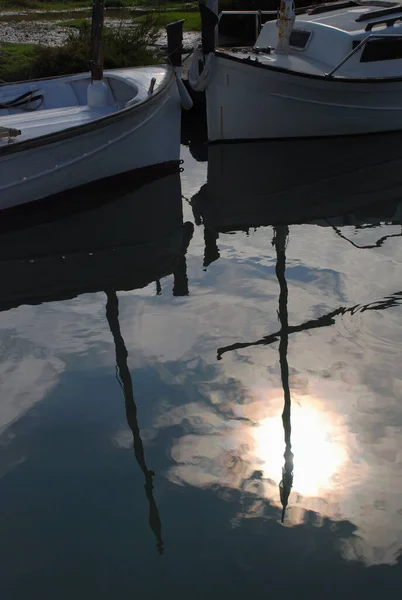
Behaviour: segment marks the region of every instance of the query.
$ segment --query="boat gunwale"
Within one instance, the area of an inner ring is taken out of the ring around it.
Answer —
[[[166,70],[166,75],[162,83],[151,96],[147,97],[131,106],[127,106],[110,114],[101,117],[82,125],[78,125],[55,132],[29,139],[21,142],[17,141],[8,144],[0,148],[0,158],[30,149],[34,149],[71,138],[93,131],[94,129],[103,128],[114,122],[119,121],[128,114],[142,107],[147,104],[153,104],[159,96],[169,88],[175,76],[175,71],[170,64],[163,65]],[[66,78],[66,75],[55,77],[51,77],[19,82],[13,82],[12,85],[19,83],[30,83]],[[1,84],[0,89],[5,85],[11,84]],[[104,76],[108,76],[107,70]],[[131,69],[135,71],[135,67]]]
[[[325,73],[321,74],[316,74],[297,71],[283,67],[276,66],[262,63],[252,59],[251,54],[246,58],[242,58],[231,55],[227,51],[214,49],[214,53],[216,57],[221,58],[242,64],[262,69],[309,79],[337,83],[353,83],[360,84],[371,83],[375,84],[386,83],[398,83],[402,82],[402,76],[394,77],[366,77],[356,78],[333,76],[329,76]],[[258,56],[256,53],[256,59]]]

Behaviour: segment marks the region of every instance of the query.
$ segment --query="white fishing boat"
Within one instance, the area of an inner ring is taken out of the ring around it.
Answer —
[[[101,46],[103,18],[103,2],[95,0],[93,20],[95,33],[92,68],[90,73],[0,85],[0,209],[34,201],[99,179],[164,163],[179,162],[181,106],[189,107],[191,102],[180,78],[176,59],[180,58],[182,21],[167,27],[178,52],[170,54],[170,65],[103,71]]]
[[[402,4],[378,0],[338,2],[311,7],[296,15],[293,0],[282,0],[277,21],[268,21],[262,24],[262,15],[257,10],[249,14],[255,21],[256,38],[253,46],[217,47],[215,31],[218,18],[216,10],[204,6],[200,9],[203,17],[203,48],[204,70],[198,74],[198,54],[192,65],[189,80],[193,88],[206,90],[208,137],[210,141],[225,140],[353,135],[402,130]]]

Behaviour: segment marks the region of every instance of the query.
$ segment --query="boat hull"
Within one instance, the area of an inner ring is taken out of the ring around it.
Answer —
[[[245,61],[217,53],[206,91],[208,131],[208,140],[214,141],[253,139],[269,139],[344,136],[402,130],[402,81],[374,81],[338,80],[321,77],[304,76],[265,67],[253,60]]]
[[[30,144],[25,150],[13,151],[0,157],[0,209],[11,207],[30,202],[104,178],[158,164],[179,160],[180,150],[180,131],[181,105],[174,73],[171,69],[171,74],[163,88],[151,98],[137,105],[113,114],[101,124],[93,123],[93,127],[55,141],[49,139],[46,143]]]

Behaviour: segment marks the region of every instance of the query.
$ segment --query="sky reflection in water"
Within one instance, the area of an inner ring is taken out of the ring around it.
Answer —
[[[65,567],[80,570],[72,555],[78,520],[82,543],[99,578],[104,564],[109,564],[113,585],[123,585],[132,558],[141,591],[155,598],[163,581],[180,597],[173,571],[181,566],[183,579],[194,577],[187,548],[192,548],[200,569],[206,568],[205,584],[240,594],[242,583],[229,578],[228,573],[237,568],[242,581],[259,589],[261,542],[271,561],[280,553],[298,551],[299,559],[289,558],[290,570],[303,569],[312,582],[317,575],[307,566],[309,551],[316,561],[327,559],[326,572],[340,578],[338,559],[354,565],[396,565],[402,548],[402,442],[400,289],[402,250],[399,224],[385,224],[361,228],[334,220],[311,225],[290,225],[285,252],[288,295],[287,358],[291,399],[291,450],[293,454],[293,476],[283,525],[279,482],[283,479],[285,437],[282,416],[284,404],[279,347],[281,324],[278,318],[279,285],[275,270],[277,261],[273,227],[208,237],[193,204],[183,201],[184,219],[178,213],[163,225],[168,234],[162,251],[167,263],[156,286],[153,268],[160,264],[157,253],[148,252],[148,277],[136,286],[135,271],[145,258],[122,253],[118,263],[135,278],[118,287],[118,319],[132,379],[136,415],[128,429],[120,388],[115,377],[115,348],[106,317],[106,285],[97,288],[97,268],[83,272],[84,296],[65,292],[65,299],[35,306],[22,306],[0,314],[2,401],[0,405],[0,502],[2,527],[12,547],[23,544],[35,555],[30,570],[16,560],[16,549],[1,554],[8,571],[9,598],[21,598],[24,583],[35,571],[41,581],[49,565],[63,581],[58,551]],[[190,200],[206,182],[207,163],[196,163],[184,147],[183,195]],[[197,223],[186,254],[185,272],[166,259],[180,254],[183,221]],[[216,245],[211,262],[205,260],[205,243],[212,238]],[[155,569],[155,581],[147,581],[141,571]],[[163,563],[157,563],[156,545],[164,548]],[[399,581],[387,573],[389,590]],[[213,565],[221,562],[222,575],[216,575]],[[140,436],[133,456],[133,434]],[[114,262],[109,271],[120,281]],[[143,444],[143,459],[138,452],[138,443]]]

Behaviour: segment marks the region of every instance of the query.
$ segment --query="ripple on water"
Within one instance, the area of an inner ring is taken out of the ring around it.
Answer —
[[[338,334],[347,339],[352,341],[363,350],[371,350],[377,353],[392,356],[400,355],[402,351],[402,340],[397,327],[393,327],[393,322],[392,315],[396,315],[396,311],[402,303],[402,292],[399,292],[394,295],[376,300],[366,305],[358,305],[345,311],[335,318],[335,328]]]

